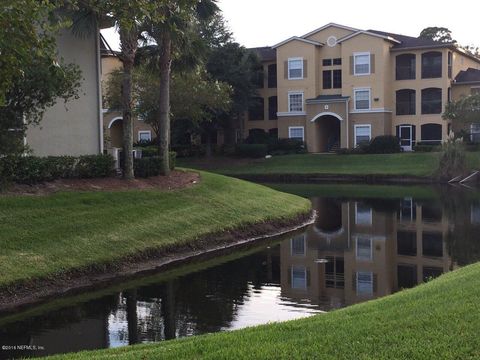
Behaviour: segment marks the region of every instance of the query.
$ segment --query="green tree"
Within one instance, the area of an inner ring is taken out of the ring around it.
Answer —
[[[447,28],[443,27],[427,27],[421,31],[419,38],[424,39],[428,39],[445,43],[453,43],[457,42],[452,38],[451,32],[452,31]]]
[[[480,123],[480,94],[475,94],[473,95],[465,96],[456,101],[449,102],[446,106],[444,112],[442,116],[444,119],[462,123],[463,124]]]

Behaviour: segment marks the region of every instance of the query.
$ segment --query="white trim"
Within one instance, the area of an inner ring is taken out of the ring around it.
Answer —
[[[409,124],[401,124],[403,125],[399,125],[399,132],[398,136],[400,141],[400,145],[403,150],[407,152],[409,152],[413,150],[413,125]],[[402,139],[402,128],[409,129],[410,133],[410,137],[407,139]],[[402,141],[405,141],[409,141],[410,145],[408,146],[402,146]]]
[[[371,53],[369,52],[354,52],[353,55],[353,63],[354,61],[353,68],[354,76],[366,76],[371,75]],[[368,73],[361,73],[357,74],[356,69],[356,57],[359,56],[368,56]]]
[[[337,114],[332,112],[323,112],[318,114],[313,118],[312,118],[311,122],[314,122],[318,119],[323,116],[332,116],[336,118],[341,121],[344,119]]]
[[[292,41],[298,41],[306,43],[311,45],[320,46],[324,46],[324,44],[320,42],[310,40],[295,36],[293,36],[271,47],[274,49],[275,49]]]
[[[287,68],[288,80],[300,80],[304,79],[304,58],[300,57],[294,57],[292,58],[288,58],[287,63]],[[290,74],[290,62],[294,62],[295,61],[300,61],[301,63],[301,76],[299,77],[291,77]]]
[[[470,126],[470,138],[471,142],[474,142],[474,135],[476,135],[480,134],[479,130],[478,132],[477,130],[474,134],[474,127],[479,126],[480,126],[480,124],[478,123],[471,123]]]
[[[122,120],[123,122],[123,118],[122,116],[118,116],[118,117],[113,118],[110,122],[108,126],[108,130],[109,129],[112,127],[113,123],[119,120]]]
[[[348,30],[354,32],[362,31],[360,29],[348,27],[346,26],[334,23],[329,23],[308,33],[302,36],[302,38],[305,38],[315,34],[321,31],[330,27],[336,27],[341,29]]]
[[[302,141],[305,141],[305,128],[302,126],[292,126],[288,127],[288,132],[289,138],[293,138],[291,136],[291,130],[297,130],[301,129],[302,131]]]
[[[369,127],[369,129],[370,135],[369,133],[370,141],[372,137],[371,130],[371,124],[357,124],[359,125],[354,125],[354,148],[358,147],[357,146],[357,128],[362,127]]]
[[[372,101],[371,100],[372,95],[371,94],[371,88],[355,88],[353,89],[354,107],[354,111],[358,111],[363,112],[371,111],[371,105]],[[357,109],[357,94],[355,94],[359,91],[368,91],[369,93],[369,98],[368,96],[369,104],[368,109]]]
[[[393,38],[394,37],[386,36],[382,35],[363,30],[360,30],[352,34],[346,36],[338,40],[338,43],[345,41],[357,36],[358,35],[364,34],[366,35],[384,39],[398,44],[402,44],[401,43],[400,41]]]
[[[140,130],[142,131],[138,131],[138,141],[142,141],[141,139],[141,135],[144,134],[148,134],[150,138],[150,139],[146,141],[151,141],[152,139],[152,132],[149,130]]]
[[[354,110],[350,111],[350,114],[370,113],[393,113],[393,111],[385,109],[386,108],[375,108],[371,109],[359,110]]]
[[[373,272],[369,271],[357,271],[356,274],[356,294],[359,295],[372,295],[374,291],[373,290],[374,275]],[[369,285],[368,291],[364,292],[360,292],[359,289],[359,275],[361,274],[370,278],[368,285]]]
[[[277,117],[282,117],[299,116],[306,116],[306,112],[304,111],[300,112],[277,112]]]
[[[302,91],[288,91],[288,112],[291,113],[301,113],[305,112],[305,105],[304,92]],[[289,110],[291,109],[290,96],[293,95],[301,95],[302,97],[302,110],[300,111],[293,111]]]

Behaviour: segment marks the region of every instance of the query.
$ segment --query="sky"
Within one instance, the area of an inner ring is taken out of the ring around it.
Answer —
[[[432,26],[447,27],[452,31],[452,36],[459,44],[480,46],[480,32],[478,28],[479,21],[480,1],[468,0],[458,1],[459,6],[454,8],[455,2],[442,0],[402,0],[398,1],[378,0],[363,1],[355,0],[332,0],[328,1],[316,0],[218,0],[218,4],[237,42],[247,47],[272,46],[292,36],[301,36],[326,24],[332,22],[363,30],[372,29],[412,36],[418,36],[423,28]],[[118,50],[118,38],[112,29],[103,33],[114,48]]]

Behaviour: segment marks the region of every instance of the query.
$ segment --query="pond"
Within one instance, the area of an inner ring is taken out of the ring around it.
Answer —
[[[270,185],[278,189],[310,198],[318,216],[312,225],[287,237],[245,247],[231,254],[197,262],[129,281],[110,288],[56,301],[18,313],[0,316],[0,344],[27,345],[31,348],[14,351],[0,351],[0,358],[29,357],[91,349],[115,347],[235,329],[276,321],[284,321],[318,314],[387,295],[420,284],[461,266],[478,261],[480,257],[480,192],[472,189],[445,187],[415,187],[352,185]]]

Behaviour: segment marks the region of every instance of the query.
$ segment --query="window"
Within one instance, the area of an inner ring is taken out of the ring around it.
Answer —
[[[442,76],[442,52],[428,52],[423,54],[422,55],[422,79],[429,78],[438,78]]]
[[[345,285],[344,262],[344,258],[342,257],[326,256],[327,263],[325,265],[325,286],[328,288],[334,288],[343,289]]]
[[[472,142],[476,143],[480,143],[480,123],[472,123],[470,129],[470,138]]]
[[[359,54],[354,54],[354,75],[369,75],[370,73],[370,53],[357,53]]]
[[[372,223],[372,208],[362,203],[356,203],[355,206],[355,224],[360,225],[371,225]]]
[[[342,71],[340,70],[333,70],[333,88],[337,89],[338,88],[342,88]]]
[[[372,239],[367,237],[362,237],[360,236],[356,238],[356,256],[357,260],[365,260],[369,261],[373,259],[372,244]]]
[[[480,88],[478,87],[472,87],[470,91],[471,95],[480,95]]]
[[[355,110],[369,110],[370,108],[370,89],[356,89],[358,90],[354,90],[355,104]]]
[[[324,66],[331,66],[332,64],[332,59],[323,59],[322,64]]]
[[[452,52],[448,52],[448,77],[451,78],[452,78],[452,70],[453,56]]]
[[[152,140],[151,131],[139,131],[138,134],[138,141],[141,142],[151,141]]]
[[[268,66],[268,88],[276,88],[277,86],[277,66],[276,64],[272,64]]]
[[[362,271],[356,273],[356,286],[357,294],[360,295],[369,295],[373,294],[373,273],[371,272],[362,272]]]
[[[471,217],[470,215],[471,224],[479,225],[480,223],[480,204],[476,203],[478,204],[472,204],[471,207]]]
[[[423,267],[423,280],[424,282],[429,281],[433,279],[438,277],[443,274],[443,269],[438,267]]]
[[[421,209],[422,219],[423,222],[434,223],[438,223],[442,221],[443,213],[441,207],[434,205],[424,204]]]
[[[305,256],[306,252],[305,235],[301,235],[295,237],[291,239],[291,255],[294,256]]]
[[[428,88],[422,90],[422,114],[440,114],[442,111],[442,88]]]
[[[443,257],[443,236],[441,232],[423,232],[422,244],[423,250],[423,256],[434,257]]]
[[[397,254],[407,256],[417,256],[417,235],[415,231],[397,231]]]
[[[402,264],[397,266],[397,274],[398,288],[401,289],[411,288],[417,285],[417,267],[414,265]]]
[[[255,77],[255,83],[257,87],[258,88],[260,89],[264,87],[264,73],[263,66],[261,66],[257,68],[254,75]]]
[[[331,89],[332,87],[332,72],[329,70],[325,70],[327,71],[323,71],[323,89]]]
[[[404,54],[396,56],[396,80],[400,80],[415,79],[416,77],[416,56],[413,54]]]
[[[416,91],[411,89],[404,89],[396,91],[396,115],[416,115]]]
[[[371,125],[355,125],[355,142],[354,146],[356,147],[363,143],[367,143],[370,142],[371,138]]]
[[[250,104],[249,113],[249,120],[253,121],[264,120],[264,99],[260,97],[258,97],[253,99],[251,106]]]
[[[401,207],[399,213],[399,220],[402,221],[407,221],[411,222],[415,220],[416,220],[416,206],[412,198],[404,198],[401,202]]]
[[[291,280],[292,288],[295,289],[306,289],[307,287],[307,272],[305,267],[300,267],[296,266],[291,268]]]
[[[301,58],[295,58],[293,59],[289,59],[288,62],[288,79],[291,80],[299,79],[303,79],[303,59]]]
[[[289,98],[288,97],[289,112],[303,112],[303,96],[304,96],[302,92],[292,92],[288,94]]]
[[[438,124],[425,124],[421,126],[421,141],[430,143],[434,145],[436,144],[440,144],[442,140],[442,125]]]
[[[342,59],[340,58],[336,58],[334,59],[333,60],[333,65],[341,65],[342,63]]]
[[[299,140],[304,141],[304,127],[289,127],[289,138],[291,139],[295,139]]]
[[[277,120],[277,115],[278,101],[277,96],[273,96],[268,98],[268,106],[269,120]]]

